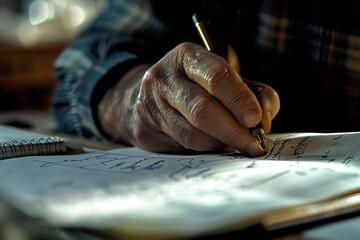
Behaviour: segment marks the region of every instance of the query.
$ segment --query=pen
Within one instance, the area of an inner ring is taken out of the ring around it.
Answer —
[[[199,15],[195,13],[192,17],[194,23],[203,43],[207,49],[207,50],[216,54],[222,57],[226,60],[227,60],[227,58],[224,52],[218,39],[215,34],[214,30],[212,28],[210,21],[202,19]],[[267,151],[267,149],[266,145],[267,139],[265,133],[261,124],[258,124],[257,126],[250,128],[249,129],[250,132],[256,140],[258,145],[263,152]]]

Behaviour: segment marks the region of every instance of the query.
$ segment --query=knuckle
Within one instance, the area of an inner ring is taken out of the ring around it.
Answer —
[[[156,113],[154,113],[158,111],[153,107],[153,104],[149,104],[146,100],[145,102],[137,101],[135,105],[134,114],[134,119],[132,120],[136,127],[142,127],[144,123],[145,125],[150,126],[154,128],[158,128],[158,122],[156,117]]]
[[[139,95],[134,107],[137,113],[139,113],[141,115],[146,115],[150,113],[151,105],[149,100],[148,102],[148,97],[144,96],[141,94]]]
[[[182,43],[181,43],[175,47],[175,49],[181,52],[187,52],[191,51],[194,47],[194,44],[193,44],[189,42],[184,42]]]
[[[168,85],[166,81],[163,77],[161,71],[158,67],[154,67],[146,71],[141,81],[139,92],[136,98],[136,105],[137,103],[136,109],[140,111],[142,107],[142,111],[150,115],[156,109],[162,109],[165,104],[163,99],[164,91]],[[139,105],[140,102],[143,105]]]
[[[152,85],[161,79],[162,73],[162,72],[161,68],[156,65],[154,65],[146,71],[142,79],[142,84],[143,86],[147,86]]]
[[[136,113],[140,114],[140,115],[147,112],[149,112],[145,110],[149,108],[147,107],[145,102],[143,101],[139,100],[135,103],[135,107],[134,105],[136,112]]]
[[[205,77],[208,87],[210,93],[214,93],[217,89],[220,89],[223,85],[227,83],[230,76],[229,70],[223,65],[219,64],[215,64],[207,68],[207,72],[205,73]]]
[[[180,53],[179,57],[180,56],[185,56],[185,58],[189,57],[192,58],[197,56],[199,51],[199,46],[195,45],[194,43],[188,42],[183,42],[176,46],[174,50],[176,53]]]
[[[258,96],[259,99],[265,100],[269,95],[269,88],[264,86],[265,85],[259,85],[255,87],[251,90]]]
[[[172,84],[174,84],[179,77],[180,74],[176,71],[173,65],[173,64],[168,63],[168,61],[164,59],[162,59],[159,63],[155,64],[145,72],[142,78],[141,83],[142,88],[146,91],[152,91],[154,95],[155,94],[159,95],[161,93],[165,90],[169,89]]]
[[[242,91],[236,94],[237,95],[231,96],[229,98],[228,107],[230,111],[234,111],[245,107],[250,104],[250,99],[251,99],[245,91]]]
[[[271,87],[267,85],[263,84],[258,84],[258,86],[257,86],[252,89],[263,106],[267,109],[271,110],[273,114],[275,114],[279,111],[280,105],[280,99],[278,93]]]
[[[176,46],[170,53],[171,56],[174,61],[179,65],[183,65],[182,63],[185,61],[189,61],[190,59],[194,59],[198,54],[198,48],[195,44],[188,42],[183,42]]]
[[[211,97],[203,96],[196,101],[192,107],[190,111],[190,117],[189,121],[193,124],[192,125],[198,128],[203,126],[213,118],[214,110],[214,106],[213,101],[214,101]]]

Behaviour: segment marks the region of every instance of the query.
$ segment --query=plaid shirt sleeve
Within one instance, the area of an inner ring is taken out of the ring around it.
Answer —
[[[115,0],[109,2],[106,8],[79,36],[59,57],[55,63],[54,68],[58,82],[52,100],[52,113],[60,131],[84,137],[93,137],[103,140],[107,138],[105,133],[100,128],[97,117],[97,105],[109,87],[115,84],[118,79],[130,68],[140,63],[156,61],[164,52],[159,51],[159,47],[154,47],[162,36],[161,44],[176,44],[169,41],[164,41],[163,37],[168,35],[170,39],[178,39],[171,37],[171,28],[162,24],[154,15],[148,1]]]
[[[190,19],[192,13],[204,8],[218,23],[219,36],[234,46],[238,54],[243,76],[250,79],[263,82],[272,86],[278,91],[282,103],[281,110],[274,122],[274,131],[332,131],[357,130],[360,119],[360,57],[359,0],[346,0],[340,5],[322,1],[310,1],[305,4],[301,1],[274,0],[258,1],[184,0],[182,1],[110,0],[107,9],[81,34],[77,40],[65,50],[55,64],[58,84],[52,103],[54,115],[60,130],[85,137],[94,136],[103,139],[105,135],[101,132],[96,115],[97,104],[107,89],[115,83],[125,71],[136,64],[144,62],[155,63],[168,51],[181,42],[188,41],[199,42],[199,38]],[[333,16],[345,16],[340,19]]]

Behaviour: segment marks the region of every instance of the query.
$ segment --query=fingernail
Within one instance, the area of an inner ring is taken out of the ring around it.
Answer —
[[[266,110],[265,113],[268,120],[272,120],[271,112],[268,110]]]
[[[264,154],[264,151],[261,150],[259,146],[255,141],[251,141],[247,147],[246,148],[246,153],[251,156],[253,157],[260,156]]]
[[[259,112],[254,109],[249,109],[242,114],[242,120],[244,125],[245,123],[245,127],[250,127],[254,126],[258,123],[260,116]]]
[[[264,116],[262,123],[263,128],[266,134],[267,133],[270,131],[271,127],[271,125],[272,119],[270,111],[266,110],[268,111],[265,111]]]

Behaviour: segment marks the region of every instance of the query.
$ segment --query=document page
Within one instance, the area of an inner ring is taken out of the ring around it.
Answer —
[[[284,134],[274,135],[273,137],[276,141],[272,144],[268,153],[265,157],[265,159],[280,160],[312,161],[329,162],[337,162],[349,167],[360,167],[360,133],[356,132],[350,132],[348,133],[316,134],[306,134],[302,133],[296,134]]]
[[[254,223],[265,213],[293,206],[319,201],[360,189],[359,149],[360,133],[336,134],[306,136],[298,135],[276,135],[267,155],[259,158],[249,158],[235,152],[230,153],[183,155],[150,153],[136,148],[126,148],[109,151],[99,151],[93,150],[85,154],[53,156],[37,156],[17,158],[0,161],[0,193],[13,205],[30,215],[42,218],[52,224],[59,226],[108,229],[115,228],[125,232],[156,236],[176,236],[185,237],[223,229],[232,224],[237,223],[239,227]]]

